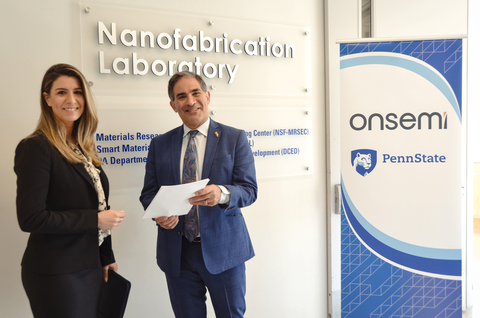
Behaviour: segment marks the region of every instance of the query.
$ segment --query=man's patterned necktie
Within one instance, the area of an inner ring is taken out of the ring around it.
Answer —
[[[182,183],[188,183],[196,181],[197,163],[195,137],[199,130],[191,130],[189,133],[189,139],[186,150],[184,158],[184,163],[182,175]],[[198,227],[198,217],[197,206],[194,204],[184,219],[183,231],[186,238],[191,242],[197,237],[199,232]]]

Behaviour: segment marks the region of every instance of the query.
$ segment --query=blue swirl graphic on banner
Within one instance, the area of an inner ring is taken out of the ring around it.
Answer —
[[[392,53],[388,53],[388,55],[382,56],[357,56],[348,58],[340,61],[340,69],[364,65],[387,65],[399,67],[415,73],[427,80],[441,92],[449,102],[456,113],[461,123],[462,121],[461,110],[458,102],[453,90],[448,83],[446,79],[427,65],[410,59],[407,59],[399,55]]]
[[[372,250],[380,255],[388,261],[405,267],[410,269],[433,274],[461,277],[461,249],[441,249],[418,246],[406,243],[395,239],[387,235],[376,228],[365,219],[356,208],[349,196],[342,179],[342,202],[346,216],[357,236]]]
[[[460,107],[460,113],[462,113],[462,81],[459,77],[462,73],[462,52],[463,43],[462,39],[440,39],[436,40],[421,40],[376,42],[348,43],[340,45],[340,57],[363,53],[380,52],[394,53],[412,57],[429,65],[443,76],[453,90]]]

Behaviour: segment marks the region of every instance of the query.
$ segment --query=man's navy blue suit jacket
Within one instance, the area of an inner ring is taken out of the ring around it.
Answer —
[[[253,155],[244,131],[220,124],[210,120],[201,179],[210,178],[209,184],[224,185],[231,193],[229,205],[218,205],[211,207],[199,206],[199,220],[203,255],[205,264],[208,271],[213,274],[217,274],[241,264],[254,256],[254,251],[241,209],[252,204],[257,199],[257,187]],[[180,164],[183,130],[183,125],[152,139],[150,146],[146,166],[144,185],[140,198],[142,205],[146,209],[162,185],[177,185],[181,183],[180,174]],[[174,277],[178,277],[180,273],[183,216],[180,216],[178,225],[173,229],[168,231],[158,226],[157,249],[157,262],[160,268],[167,274]]]

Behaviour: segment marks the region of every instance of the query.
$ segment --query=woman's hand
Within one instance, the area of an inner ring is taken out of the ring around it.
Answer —
[[[108,282],[108,271],[110,270],[114,270],[112,271],[116,272],[118,271],[118,267],[117,263],[113,263],[103,267],[103,275],[105,282]]]
[[[119,226],[127,214],[123,211],[111,210],[106,210],[108,211],[103,211],[98,213],[98,229],[112,230]]]

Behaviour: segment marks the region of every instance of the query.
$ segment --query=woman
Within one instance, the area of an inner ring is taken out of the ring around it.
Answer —
[[[118,267],[115,261],[112,249],[110,231],[120,225],[126,215],[124,211],[109,210],[108,204],[109,184],[94,147],[94,135],[98,122],[95,106],[86,80],[79,70],[70,65],[58,64],[48,69],[43,79],[41,90],[41,113],[37,128],[33,133],[19,143],[16,150],[14,171],[17,175],[17,218],[22,231],[31,232],[22,261],[22,281],[31,306],[34,317],[67,317],[92,318],[97,316],[102,279],[108,280],[108,270],[117,271]]]

